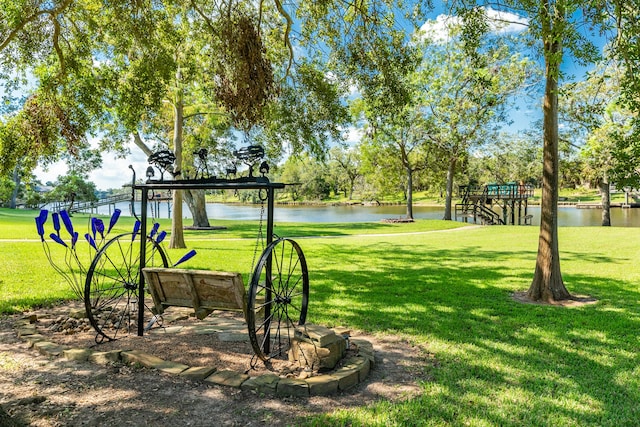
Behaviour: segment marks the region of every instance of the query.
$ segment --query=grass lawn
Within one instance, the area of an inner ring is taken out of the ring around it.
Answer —
[[[571,308],[524,305],[512,301],[511,293],[528,288],[536,260],[538,227],[497,226],[422,233],[461,225],[442,221],[419,221],[411,225],[361,224],[278,224],[275,232],[285,237],[323,235],[326,238],[299,238],[309,264],[311,289],[308,321],[332,326],[341,325],[374,333],[394,333],[408,338],[425,359],[422,395],[396,403],[382,401],[371,406],[347,410],[338,408],[332,413],[300,422],[310,425],[398,426],[433,425],[511,426],[534,425],[574,426],[578,425],[633,426],[640,420],[640,308],[640,273],[636,261],[640,255],[640,229],[631,228],[570,227],[560,229],[561,264],[565,283],[571,292],[596,297],[598,304]],[[0,209],[0,286],[0,310],[6,312],[70,297],[63,281],[48,267],[39,242],[7,240],[25,237],[34,240],[33,211],[14,217],[10,211]],[[187,233],[188,245],[200,253],[187,265],[192,268],[221,269],[248,273],[254,256],[256,223],[229,222],[227,231]],[[169,252],[174,260],[185,250]]]

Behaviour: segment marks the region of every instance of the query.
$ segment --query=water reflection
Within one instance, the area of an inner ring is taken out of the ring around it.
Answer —
[[[278,205],[275,210],[275,222],[314,222],[318,223],[361,222],[376,222],[386,218],[399,218],[405,216],[406,210],[405,206],[286,206]],[[261,206],[257,205],[249,205],[210,203],[207,207],[207,213],[211,219],[257,220],[260,215]],[[558,208],[558,222],[560,226],[600,226],[602,211],[598,209],[580,209],[562,206]],[[640,208],[627,209],[617,208],[611,208],[611,220],[613,226],[628,227],[640,226]],[[414,219],[442,219],[444,212],[444,207],[414,206]],[[150,216],[168,218],[168,203],[163,202],[150,207]],[[533,214],[532,225],[539,225],[540,219],[540,207],[534,206],[529,208],[528,213]],[[127,203],[120,203],[117,207],[123,210],[123,214],[131,214]],[[100,214],[110,215],[109,207],[105,206],[99,209]],[[183,210],[185,217],[190,218],[190,213],[186,205]],[[139,203],[135,208],[139,212]]]

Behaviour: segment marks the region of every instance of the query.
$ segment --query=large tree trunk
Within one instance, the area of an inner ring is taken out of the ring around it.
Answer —
[[[610,184],[606,176],[600,183],[600,188],[602,208],[602,226],[611,226],[610,207],[611,207],[610,198]]]
[[[183,211],[182,207],[183,201],[183,194],[181,190],[173,191],[173,206],[172,215],[171,236],[169,246],[169,248],[187,248],[184,240],[183,225]]]
[[[183,108],[182,94],[179,88],[175,100],[174,111],[174,153],[176,158],[174,168],[174,175],[176,180],[181,180],[182,162],[182,144],[183,122],[184,113]],[[183,230],[183,213],[182,204],[183,198],[182,191],[173,191],[173,210],[171,236],[169,246],[171,248],[186,248]],[[179,69],[176,74],[176,79],[179,84],[182,76]]]
[[[149,157],[153,154],[153,150],[150,149],[145,143],[142,139],[139,133],[137,131],[133,133],[133,141],[136,146],[142,150],[145,155]]]
[[[558,150],[558,76],[561,53],[561,43],[550,36],[545,42],[546,82],[543,107],[543,137],[544,141],[543,154],[543,172],[540,231],[538,251],[534,276],[527,295],[531,300],[552,302],[572,298],[563,282],[560,268],[557,215],[559,171]]]
[[[413,178],[412,174],[413,174],[412,168],[408,166],[406,167],[407,177],[407,188],[406,211],[406,215],[407,219],[413,219],[413,195],[412,197]]]
[[[206,199],[204,190],[185,190],[183,193],[184,199],[187,204],[192,215],[194,227],[210,227],[210,225],[206,210]]]
[[[449,162],[447,173],[446,182],[445,207],[444,215],[443,220],[452,220],[452,204],[453,182],[455,173],[455,169],[457,161],[454,157]]]

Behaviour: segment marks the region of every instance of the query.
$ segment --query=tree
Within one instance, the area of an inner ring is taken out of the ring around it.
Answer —
[[[67,211],[71,211],[74,202],[79,201],[97,201],[95,184],[91,182],[86,181],[85,177],[74,173],[70,173],[63,176],[59,176],[54,185],[54,189],[47,195],[48,201],[63,201],[67,203]]]
[[[638,65],[640,61],[640,22],[637,18],[640,7],[636,2],[630,2],[622,0],[615,0],[605,4],[612,10],[607,10],[615,22],[616,36],[611,45],[610,51],[612,56],[619,62],[624,71],[620,87],[626,107],[635,112],[640,111],[640,78],[638,75]],[[639,132],[637,118],[634,124],[634,132]]]
[[[288,189],[294,202],[300,198],[307,200],[321,200],[329,196],[331,188],[327,178],[328,173],[326,164],[314,158],[307,154],[302,154],[298,156],[290,156],[280,169],[280,180],[291,184]]]
[[[402,119],[410,117],[411,113],[407,107],[411,102],[413,96],[410,81],[405,77],[414,71],[420,60],[415,45],[408,42],[404,27],[397,18],[403,11],[403,3],[394,1],[379,0],[361,4],[327,1],[302,3],[298,9],[303,25],[302,37],[305,45],[313,45],[312,40],[319,39],[330,48],[328,55],[325,48],[319,53],[319,57],[324,57],[337,81],[347,82],[356,88],[362,100],[354,103],[354,114],[361,125],[369,130],[368,139],[392,144],[396,141],[394,133]],[[415,168],[413,149],[405,149],[405,177],[413,174]],[[415,144],[414,133],[406,132],[401,143],[405,148]],[[412,218],[411,197],[408,191],[407,215]],[[416,22],[422,18],[421,11],[418,6],[415,10]],[[409,179],[406,189],[411,188]]]
[[[178,175],[190,169],[189,156],[182,153],[184,121],[194,116],[195,112],[185,112],[185,99],[194,100],[193,85],[197,85],[201,98],[208,91],[216,96],[207,98],[199,114],[223,113],[231,117],[236,124],[260,121],[266,104],[274,92],[272,71],[259,37],[260,18],[271,26],[274,14],[257,12],[248,2],[166,2],[155,4],[144,3],[98,2],[88,0],[82,4],[66,1],[52,4],[48,2],[33,1],[19,13],[15,13],[16,1],[3,4],[0,15],[12,18],[0,23],[0,49],[3,64],[18,65],[18,71],[35,70],[41,92],[60,100],[76,100],[64,103],[63,113],[87,111],[80,124],[92,123],[108,135],[104,140],[110,149],[126,150],[126,141],[132,137],[147,153],[151,151],[146,145],[144,128],[158,130],[164,99],[170,100],[173,107],[173,127],[163,137],[170,136],[171,145],[176,154],[176,164],[173,169]],[[181,200],[175,200],[172,246],[182,246]],[[186,199],[202,209],[194,209],[194,220],[207,223],[203,193]],[[47,26],[55,29],[50,38]],[[90,127],[84,126],[79,131],[87,131]],[[190,84],[189,94],[184,90]]]
[[[9,115],[0,125],[0,175],[8,176],[17,168],[29,173],[39,161],[45,164],[58,160],[62,151],[75,155],[87,147],[87,142],[84,136],[85,127],[65,112],[58,99],[45,93],[36,93],[28,97],[22,108],[18,113]]]
[[[416,173],[427,168],[430,164],[429,160],[434,156],[434,151],[427,150],[424,143],[430,130],[420,114],[409,105],[399,114],[388,115],[379,110],[374,106],[370,106],[366,111],[365,116],[368,122],[364,139],[370,144],[379,146],[398,160],[403,174],[404,191],[406,203],[406,215],[407,219],[413,219],[413,201],[414,177]],[[384,170],[382,174],[389,174],[393,170]]]
[[[541,152],[537,135],[533,136],[525,133],[512,134],[502,131],[495,140],[481,146],[473,155],[469,156],[469,180],[481,183],[502,183],[523,181],[535,185],[540,182],[541,172]]]
[[[397,193],[406,191],[406,175],[403,171],[403,167],[400,159],[394,146],[377,144],[375,141],[369,138],[364,138],[358,146],[361,156],[361,169],[363,174],[364,184],[362,198],[366,200],[378,200],[390,195],[397,195]]]
[[[331,74],[321,62],[308,59],[299,59],[289,71],[289,77],[284,77],[278,89],[278,96],[267,106],[264,122],[256,135],[256,140],[265,146],[268,156],[275,161],[281,158],[284,146],[289,154],[307,152],[320,159],[325,159],[329,144],[343,141],[342,128],[348,124],[350,120],[348,109],[342,97],[348,90],[344,81],[333,78]]]
[[[149,136],[172,147],[176,155],[175,173],[186,174],[192,166],[184,132],[187,122],[200,115],[222,115],[227,128],[232,125],[244,132],[258,135],[273,148],[271,154],[276,157],[283,149],[282,141],[288,142],[295,151],[310,148],[318,153],[324,150],[329,136],[339,139],[340,116],[346,117],[344,106],[337,102],[336,84],[314,69],[318,63],[294,63],[290,37],[293,21],[279,0],[270,2],[183,1],[127,4],[121,2],[88,0],[82,3],[63,1],[59,3],[32,2],[22,15],[14,13],[14,0],[1,11],[14,19],[0,25],[0,64],[16,64],[21,72],[47,63],[38,77],[38,84],[48,92],[64,94],[66,111],[82,112],[106,135],[105,146],[126,153],[129,140],[149,151]],[[181,245],[181,201],[175,200],[172,245]],[[164,108],[163,101],[170,101],[173,113],[170,128],[161,124]],[[272,116],[271,124],[284,117],[290,126],[278,128],[267,126],[266,115]],[[49,26],[54,28],[53,36],[44,31]],[[323,112],[315,122],[311,117]]]
[[[8,178],[0,176],[0,203],[5,206],[9,204],[12,198],[14,191],[16,191],[16,185],[14,181]]]
[[[640,79],[638,69],[640,61],[640,22],[637,18],[640,11],[637,2],[628,2],[621,0],[616,0],[607,4],[612,4],[612,13],[616,30],[616,37],[611,46],[611,55],[620,63],[623,73],[620,86],[621,94],[621,105],[631,113],[632,117],[631,128],[623,131],[617,131],[612,136],[614,141],[613,156],[616,160],[616,164],[612,171],[611,179],[615,182],[618,188],[640,188],[640,136]]]
[[[329,153],[329,168],[330,172],[333,176],[334,185],[336,192],[342,191],[347,199],[352,201],[356,182],[362,175],[360,165],[360,156],[358,152],[355,148],[345,148],[337,146],[331,149]]]
[[[570,299],[571,295],[566,288],[563,281],[560,268],[557,215],[558,189],[558,83],[563,55],[563,47],[569,36],[575,34],[575,29],[570,28],[568,19],[573,13],[576,5],[564,0],[545,0],[540,7],[531,8],[533,21],[536,25],[534,32],[541,38],[543,55],[545,63],[545,86],[543,104],[543,171],[540,236],[534,276],[527,295],[531,300],[551,301]]]
[[[585,28],[598,29],[607,24],[608,18],[603,12],[602,3],[589,3],[573,0],[517,0],[519,1],[475,2],[467,6],[476,11],[478,5],[486,4],[504,11],[510,11],[525,15],[530,40],[537,45],[544,61],[543,132],[543,164],[541,218],[537,258],[533,279],[526,296],[533,301],[545,301],[550,302],[572,298],[564,283],[561,273],[558,237],[557,211],[558,207],[559,155],[558,97],[561,74],[560,69],[566,50],[582,63],[593,63],[600,57],[599,52],[585,35]],[[481,15],[475,14],[468,21],[470,40],[474,39],[475,29],[486,28],[486,21]],[[509,16],[503,16],[503,20],[510,21]],[[465,5],[464,0],[455,3]]]
[[[425,58],[418,75],[421,111],[431,130],[425,134],[426,139],[444,154],[446,162],[446,193],[444,219],[451,220],[453,189],[454,179],[460,162],[468,155],[470,150],[496,138],[499,126],[507,121],[507,112],[516,94],[523,93],[535,75],[533,63],[527,58],[513,52],[509,39],[503,35],[486,35],[470,53],[461,28],[451,25],[448,42],[428,41],[425,45]]]
[[[387,150],[403,162],[403,178],[394,177],[388,179],[405,181],[404,191],[407,196],[407,216],[412,218],[411,182],[414,172],[423,165],[417,157],[419,150],[415,131],[402,126],[402,121],[416,117],[410,107],[414,98],[412,84],[408,76],[412,75],[421,60],[417,46],[408,39],[406,28],[412,25],[414,29],[423,20],[424,9],[430,5],[425,2],[417,2],[411,13],[406,13],[404,1],[378,0],[363,2],[342,2],[325,0],[316,2],[301,2],[297,10],[297,15],[301,20],[301,34],[303,46],[308,47],[313,58],[320,58],[329,65],[329,69],[337,81],[345,82],[355,89],[362,101],[355,102],[353,106],[355,119],[361,127],[366,128],[364,146],[373,142],[384,144],[384,148],[371,147],[370,154]],[[373,174],[374,179],[384,179],[381,174]],[[385,165],[394,160],[385,157]],[[388,175],[388,168],[383,175]]]
[[[580,151],[583,166],[581,175],[597,185],[601,194],[602,212],[602,226],[611,226],[610,211],[610,190],[612,170],[616,169],[615,148],[615,135],[628,133],[630,114],[620,104],[620,69],[614,62],[607,65],[600,65],[582,81],[569,83],[561,90],[561,98],[564,102],[560,109],[561,118],[571,138],[577,141]]]
[[[416,49],[415,56],[419,59],[414,69],[395,70],[394,74],[405,75],[400,81],[406,93],[401,99],[404,103],[390,106],[385,84],[377,88],[369,83],[369,90],[363,93],[363,105],[355,111],[362,111],[368,131],[365,135],[378,143],[395,147],[395,155],[400,159],[405,175],[407,203],[407,217],[412,218],[412,198],[414,174],[436,164],[444,157],[446,161],[446,195],[444,219],[451,220],[453,184],[458,164],[467,156],[470,149],[489,139],[500,123],[506,120],[506,110],[512,96],[524,88],[533,74],[532,62],[511,52],[505,38],[495,37],[476,47],[476,52],[468,52],[459,26],[452,25],[450,37],[444,41],[429,38],[421,33],[410,44]]]
[[[610,170],[614,168],[613,147],[613,141],[611,137],[613,122],[609,122],[594,130],[591,135],[581,153],[585,161],[584,174],[597,184],[601,195],[602,213],[602,226],[610,226],[611,222],[610,207],[611,207],[610,196],[610,189],[611,183],[609,179],[610,175]]]

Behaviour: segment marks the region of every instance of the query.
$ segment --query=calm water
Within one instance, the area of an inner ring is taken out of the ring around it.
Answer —
[[[405,213],[405,206],[328,206],[324,207],[312,206],[277,206],[275,210],[275,222],[362,222],[379,221],[386,218],[396,218],[403,217]],[[258,220],[260,213],[260,206],[249,205],[209,203],[206,208],[210,219]],[[572,207],[558,207],[559,226],[601,226],[601,209],[579,209]],[[640,227],[640,208],[623,209],[619,208],[611,208],[611,215],[612,225],[624,227]],[[414,210],[414,219],[442,219],[444,210],[440,207],[426,207],[416,206]],[[158,209],[150,204],[151,210],[150,214],[164,218],[168,217],[168,206],[167,202],[161,202]],[[539,225],[540,217],[540,207],[529,207],[529,213],[533,215],[532,225]],[[122,210],[124,216],[130,214],[128,203],[122,203],[116,206]],[[104,206],[99,209],[99,213],[110,215],[109,207]],[[183,211],[186,217],[190,217],[190,213],[185,204]],[[136,208],[139,213],[139,203]]]

